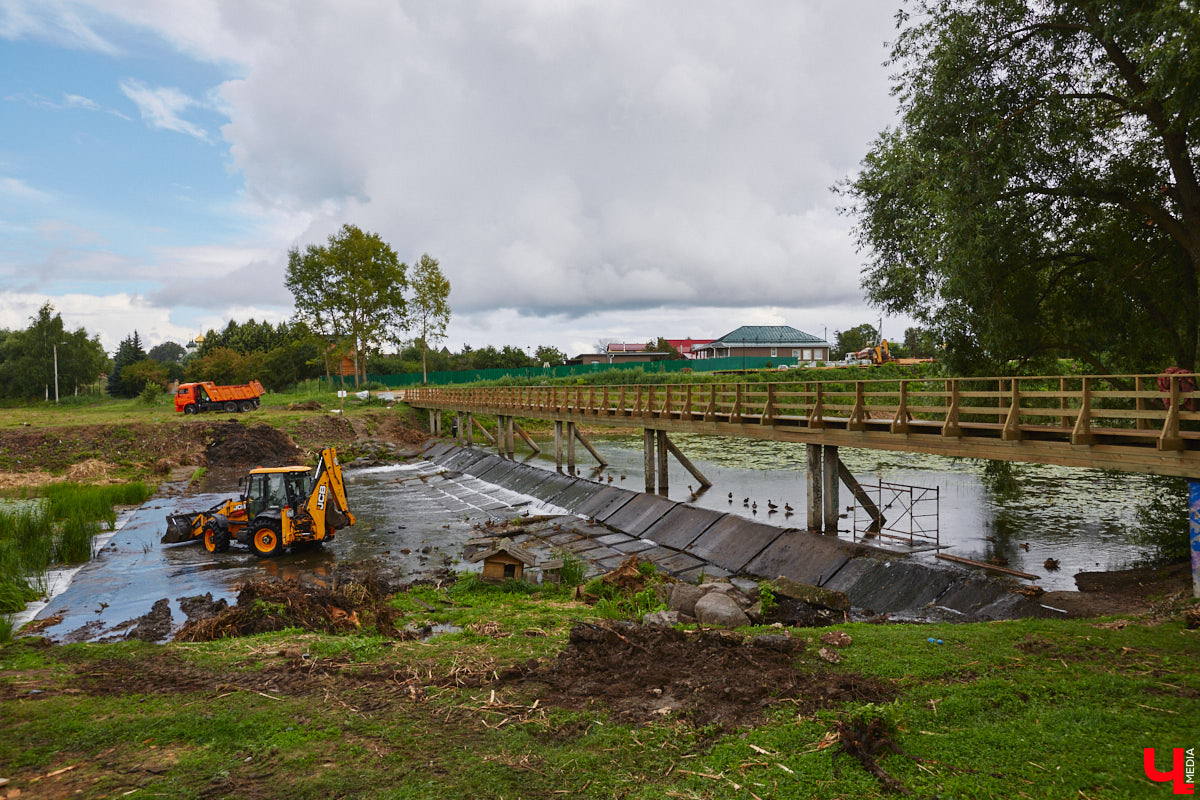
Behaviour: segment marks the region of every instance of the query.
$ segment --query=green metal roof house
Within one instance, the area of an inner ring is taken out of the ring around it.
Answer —
[[[694,358],[715,358],[735,356],[756,356],[776,358],[796,358],[803,362],[812,361],[825,361],[829,359],[830,344],[825,340],[789,326],[743,326],[705,345],[693,348]]]

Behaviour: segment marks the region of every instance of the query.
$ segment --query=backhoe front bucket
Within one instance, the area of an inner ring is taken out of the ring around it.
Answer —
[[[194,524],[200,515],[194,512],[167,516],[167,529],[161,540],[162,544],[185,542],[190,541],[196,538]]]

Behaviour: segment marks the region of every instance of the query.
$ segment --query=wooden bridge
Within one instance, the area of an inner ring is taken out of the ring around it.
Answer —
[[[1159,388],[1159,375],[829,381],[551,387],[419,388],[405,391],[405,401],[415,407],[437,411],[553,420],[557,422],[717,435],[1037,463],[1200,478],[1200,393],[1194,388],[1197,375],[1164,375],[1165,392]]]
[[[577,427],[582,424],[644,430],[646,491],[667,491],[667,453],[673,454],[705,487],[712,485],[669,439],[669,432],[721,435],[802,443],[807,446],[807,529],[836,534],[839,510],[838,485],[844,482],[874,521],[871,532],[882,533],[884,517],[837,455],[840,446],[1071,466],[1200,479],[1200,399],[1196,374],[1165,375],[862,380],[553,387],[421,388],[406,390],[404,399],[413,407],[429,409],[431,431],[441,433],[444,413],[456,413],[458,439],[470,446],[477,414],[496,415],[499,425],[494,441],[500,453],[514,454],[514,429],[537,451],[538,447],[516,424],[515,417],[553,420],[557,464],[561,471],[565,443],[568,469],[575,473],[575,441],[579,440],[603,466],[604,462]],[[1192,531],[1194,595],[1200,597],[1200,531]]]

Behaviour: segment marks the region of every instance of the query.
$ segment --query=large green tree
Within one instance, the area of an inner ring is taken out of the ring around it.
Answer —
[[[892,52],[902,119],[879,137],[847,191],[860,245],[870,255],[862,284],[873,302],[887,311],[908,314],[935,331],[956,369],[990,370],[1013,358],[1033,362],[1069,355],[1096,371],[1157,369],[1173,363],[1196,369],[1200,346],[1200,8],[1194,0],[923,0],[899,17],[900,32]]]
[[[290,249],[285,284],[292,293],[299,316],[316,331],[332,340],[343,340],[349,342],[355,367],[355,385],[365,373],[366,355],[388,341],[397,341],[406,324],[406,303],[404,295],[407,266],[398,260],[396,253],[379,235],[365,232],[347,223],[323,245],[309,245],[302,251],[298,248]]]
[[[55,313],[52,305],[46,302],[31,319],[28,329],[13,331],[0,331],[0,397],[15,398],[53,398],[55,394],[55,363],[57,359],[57,381],[60,394],[78,393],[79,389],[94,384],[107,363],[107,357],[97,337],[90,337],[83,328],[67,331],[60,314]]]
[[[419,339],[421,346],[423,383],[427,383],[427,352],[431,344],[435,345],[444,338],[450,315],[449,303],[450,283],[440,270],[439,261],[424,253],[413,269],[411,280],[413,295],[411,299],[411,313],[419,332]]]
[[[106,388],[110,396],[136,397],[141,388],[135,382],[125,383],[122,374],[125,368],[148,358],[141,342],[140,336],[136,330],[132,334],[121,341],[113,357],[113,366],[109,373]]]

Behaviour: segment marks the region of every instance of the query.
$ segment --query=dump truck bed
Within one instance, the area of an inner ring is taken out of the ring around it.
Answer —
[[[263,385],[256,380],[247,384],[222,386],[207,382],[201,384],[205,389],[210,399],[214,402],[253,400],[264,394]]]

